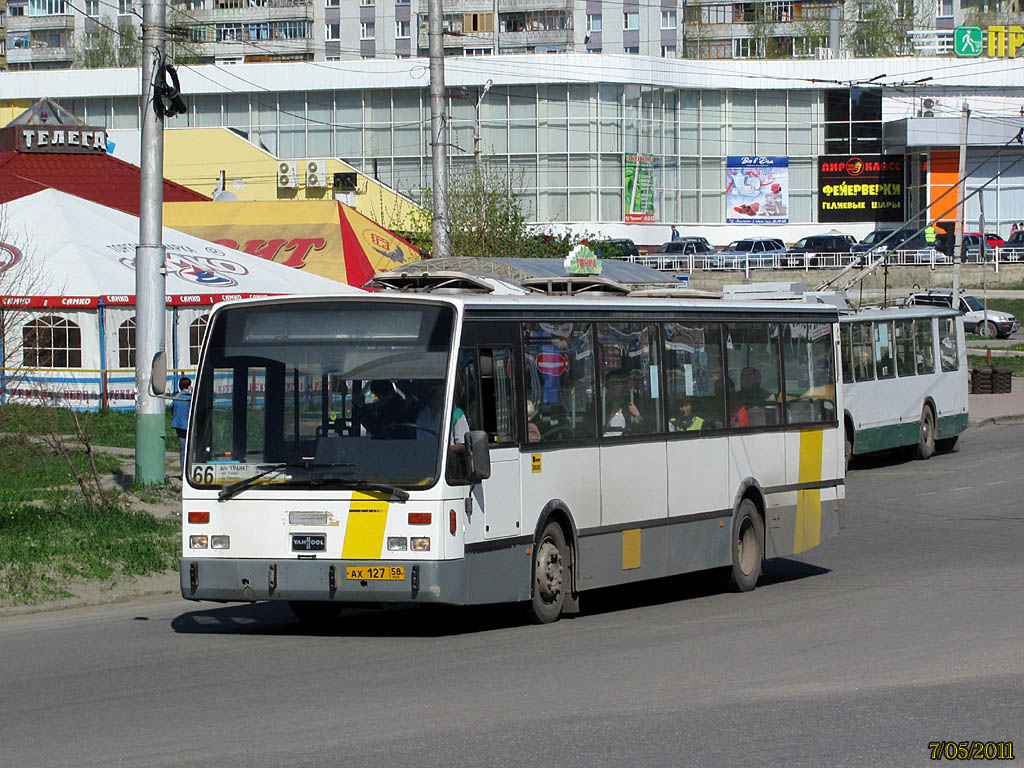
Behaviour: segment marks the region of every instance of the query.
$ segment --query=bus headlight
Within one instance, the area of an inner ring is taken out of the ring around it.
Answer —
[[[388,551],[406,551],[408,546],[406,537],[388,537],[387,546]]]
[[[191,535],[189,538],[189,545],[190,549],[208,549],[209,539],[208,535]]]
[[[412,551],[430,551],[430,537],[412,537],[410,541]]]
[[[230,535],[212,535],[210,542],[211,549],[230,549]]]

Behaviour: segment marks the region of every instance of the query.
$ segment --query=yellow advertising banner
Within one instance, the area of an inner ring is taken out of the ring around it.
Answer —
[[[419,260],[420,253],[410,244],[343,203],[330,200],[293,202],[222,202],[164,203],[165,226],[272,261],[360,287],[376,273]]]

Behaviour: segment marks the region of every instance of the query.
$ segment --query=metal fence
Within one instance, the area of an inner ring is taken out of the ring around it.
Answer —
[[[748,256],[738,256],[719,254],[653,254],[628,257],[629,261],[663,271],[684,272],[742,270],[832,270],[854,265],[867,263],[867,253],[804,253],[798,254],[776,253],[752,254]],[[934,249],[886,251],[887,261],[890,266],[928,266],[932,268],[953,263],[952,257],[945,253]],[[997,272],[1001,263],[1012,262],[1024,262],[1024,248],[1001,248],[986,252],[986,262],[994,265]],[[980,251],[975,248],[966,250],[966,263],[980,263]],[[872,258],[882,254],[874,253]]]

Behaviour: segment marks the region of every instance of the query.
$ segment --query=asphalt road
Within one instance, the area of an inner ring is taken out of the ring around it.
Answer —
[[[967,432],[958,451],[922,463],[885,459],[855,464],[848,479],[847,530],[803,557],[771,562],[757,591],[743,595],[724,593],[708,574],[586,595],[581,616],[544,627],[524,625],[503,609],[463,610],[394,609],[350,615],[328,633],[308,632],[280,605],[220,606],[168,600],[0,620],[0,765],[7,766],[407,766],[898,766],[929,765],[929,741],[1013,741],[1017,766],[1024,751],[1024,564],[1022,552],[1024,482],[1017,466],[1024,425],[986,427]]]

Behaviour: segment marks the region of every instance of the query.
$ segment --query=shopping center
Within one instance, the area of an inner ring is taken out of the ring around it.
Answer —
[[[672,223],[720,244],[741,235],[771,234],[787,241],[832,227],[861,236],[881,221],[921,220],[932,202],[931,218],[953,220],[956,192],[935,200],[956,183],[963,104],[968,103],[967,193],[987,183],[983,202],[988,229],[1006,234],[1024,215],[1024,149],[1015,138],[1024,124],[1024,89],[1018,61],[1004,58],[924,58],[726,61],[664,59],[625,55],[554,54],[451,58],[446,63],[452,173],[473,165],[475,146],[486,163],[509,174],[531,220],[653,244],[666,240]],[[166,177],[205,194],[212,194],[223,170],[226,188],[243,200],[297,200],[339,196],[363,210],[359,185],[332,172],[329,183],[308,188],[307,163],[328,161],[334,171],[350,169],[397,192],[396,201],[415,197],[430,181],[428,64],[424,59],[373,60],[182,67],[180,74],[189,114],[167,121]],[[137,69],[0,73],[0,117],[47,95],[89,124],[106,127],[116,157],[138,162],[139,74]],[[203,149],[211,132],[231,138],[214,153]],[[979,214],[979,195],[967,200],[966,217],[971,229]]]

